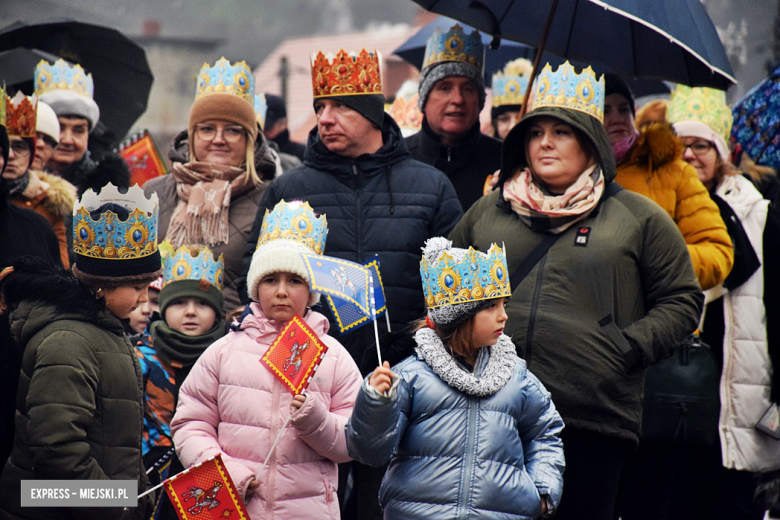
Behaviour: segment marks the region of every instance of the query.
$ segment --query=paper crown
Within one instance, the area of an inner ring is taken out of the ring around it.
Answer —
[[[12,98],[8,97],[4,95],[5,124],[9,136],[13,136],[27,138],[32,138],[36,136],[37,98],[34,94],[32,97],[25,96],[21,91],[17,91],[16,95]]]
[[[456,24],[445,33],[438,26],[427,41],[422,68],[423,71],[430,66],[444,62],[458,62],[471,65],[484,74],[484,62],[485,50],[479,32],[475,30],[467,36],[462,27]]]
[[[729,141],[733,120],[733,114],[726,102],[726,91],[705,87],[691,87],[684,85],[678,85],[671,93],[670,99],[667,109],[667,121],[672,124],[685,121],[697,121],[704,124],[724,139],[725,143]]]
[[[6,103],[0,103],[0,126],[6,127]],[[0,99],[6,99],[5,85],[0,86]]]
[[[359,54],[348,53],[341,49],[334,57],[330,52],[326,57],[321,50],[312,58],[312,85],[314,98],[348,95],[373,94],[382,94],[381,67],[381,54],[377,51],[370,53],[363,48]]]
[[[428,309],[450,305],[511,296],[511,290],[505,253],[494,243],[486,254],[480,252],[470,247],[462,261],[458,261],[446,252],[442,253],[434,265],[423,255],[420,266],[424,294]]]
[[[532,90],[532,98],[529,111],[543,107],[558,107],[571,109],[589,114],[603,123],[603,113],[605,89],[605,84],[603,75],[597,80],[594,72],[591,67],[585,68],[581,74],[576,74],[571,64],[567,61],[554,72],[548,62],[534,82]]]
[[[142,189],[137,184],[128,189],[127,193],[123,194],[112,184],[107,184],[98,194],[91,190],[86,191],[81,200],[76,202],[73,213],[73,233],[74,237],[73,250],[77,254],[98,259],[130,259],[143,258],[157,253],[157,229],[158,199],[155,193],[147,200]],[[107,209],[100,214],[98,220],[93,220],[90,213],[110,203],[123,208],[130,214],[123,222],[113,210]]]
[[[288,204],[283,199],[270,211],[266,210],[262,224],[257,248],[269,242],[280,239],[293,241],[301,244],[318,254],[323,253],[327,236],[327,220],[325,214],[317,217],[308,202],[302,201],[292,201]]]
[[[216,261],[210,250],[204,246],[194,255],[187,246],[182,246],[176,250],[164,256],[164,267],[162,288],[173,282],[188,280],[205,280],[222,291],[224,283],[223,277],[224,273],[224,259],[222,254]],[[159,248],[163,251],[166,240]]]
[[[234,66],[226,59],[222,57],[211,67],[205,62],[198,75],[195,100],[207,95],[216,93],[233,94],[247,101],[250,105],[254,106],[254,76],[245,61],[237,62]]]
[[[423,115],[418,106],[419,93],[416,93],[408,100],[401,96],[397,96],[387,111],[402,130],[407,129],[415,130],[419,131],[422,126]]]
[[[264,93],[259,93],[254,95],[254,108],[256,115],[257,122],[260,124],[260,128],[264,130],[267,112],[268,108],[266,99]]]
[[[41,60],[35,68],[34,77],[34,82],[35,94],[39,97],[44,94],[52,91],[63,90],[71,91],[75,93],[93,99],[94,89],[93,79],[91,74],[87,74],[81,66],[77,64],[70,66],[64,59],[59,59],[52,66],[46,60]]]
[[[506,64],[503,71],[496,72],[492,77],[492,106],[495,107],[507,105],[522,105],[526,91],[528,86],[528,79],[533,69],[531,62],[523,58],[519,58]]]

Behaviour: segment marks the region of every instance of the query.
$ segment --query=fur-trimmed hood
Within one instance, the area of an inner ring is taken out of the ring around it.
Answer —
[[[42,204],[46,211],[55,217],[64,218],[72,213],[77,193],[76,187],[69,182],[59,176],[39,171],[28,170],[29,182],[27,187],[19,198],[31,201],[36,205],[39,203]]]
[[[654,170],[677,159],[682,159],[684,148],[674,132],[673,128],[667,123],[652,123],[641,128],[635,143],[628,157],[622,164],[635,164],[649,167]]]

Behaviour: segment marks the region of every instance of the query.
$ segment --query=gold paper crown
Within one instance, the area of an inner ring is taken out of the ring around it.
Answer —
[[[408,101],[401,96],[397,96],[387,111],[396,122],[401,129],[407,129],[420,130],[422,126],[423,115],[418,106],[419,93],[415,93]]]
[[[266,210],[261,227],[257,248],[271,241],[280,239],[293,241],[301,244],[318,254],[323,253],[327,236],[327,220],[326,215],[316,216],[308,202],[294,200],[289,203],[282,200],[270,212]]]
[[[215,260],[213,254],[209,248],[204,246],[195,254],[185,245],[174,251],[168,240],[160,244],[160,250],[167,252],[164,258],[163,287],[174,282],[186,280],[205,280],[222,291],[224,284],[224,259],[222,254]]]
[[[698,121],[710,128],[728,143],[730,138],[733,121],[733,114],[726,102],[726,91],[705,87],[691,87],[684,85],[679,85],[672,91],[667,110],[667,120],[672,124],[684,121]]]
[[[507,105],[522,105],[528,84],[528,79],[533,69],[531,62],[523,58],[519,58],[506,64],[503,72],[499,71],[492,76],[492,106],[495,107]]]
[[[0,126],[6,127],[6,103],[0,103]],[[0,88],[0,99],[6,99],[5,84]]]
[[[71,91],[75,93],[89,98],[93,98],[94,86],[92,75],[86,73],[84,69],[79,65],[75,64],[71,67],[65,60],[59,59],[52,66],[45,60],[41,60],[35,68],[34,79],[35,95],[40,96],[51,91],[62,90]]]
[[[359,54],[346,53],[342,48],[335,57],[329,53],[326,57],[320,50],[312,60],[312,76],[313,98],[317,98],[334,96],[368,94],[382,94],[381,69],[381,56],[379,52],[369,53],[363,48]]]
[[[233,94],[247,101],[250,105],[254,107],[254,77],[245,61],[238,62],[234,65],[222,56],[212,68],[205,62],[198,75],[195,100],[207,95],[215,93]]]
[[[423,71],[430,66],[444,62],[458,62],[472,65],[482,73],[484,72],[484,60],[485,50],[479,33],[476,29],[468,36],[460,25],[456,24],[445,33],[438,26],[427,41],[422,68]]]
[[[21,91],[17,91],[16,95],[12,98],[8,97],[4,95],[5,101],[4,106],[6,119],[5,124],[9,136],[13,136],[27,138],[32,138],[36,136],[37,96],[27,97]]]
[[[558,107],[571,109],[586,113],[603,123],[603,113],[605,86],[603,75],[597,80],[594,72],[590,66],[583,70],[582,74],[576,74],[571,64],[567,61],[554,72],[548,62],[536,79],[532,90],[533,94],[529,112],[535,109],[543,107]]]

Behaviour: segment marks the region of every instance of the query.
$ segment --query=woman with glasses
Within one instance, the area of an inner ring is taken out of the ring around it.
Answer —
[[[223,58],[212,67],[204,65],[198,76],[196,99],[190,111],[188,128],[175,137],[168,155],[174,166],[172,173],[149,181],[143,186],[146,193],[157,192],[160,200],[160,239],[169,239],[176,249],[183,244],[206,244],[217,257],[223,253],[225,262],[224,311],[232,311],[241,304],[234,284],[241,271],[242,257],[261,197],[266,187],[262,178],[273,178],[276,172],[276,163],[263,135],[258,129],[253,103],[254,84],[251,72],[244,62],[233,65]]]
[[[734,244],[734,267],[723,283],[705,292],[706,305],[700,328],[701,337],[709,345],[722,369],[720,388],[721,409],[718,427],[719,443],[705,447],[687,447],[677,455],[667,518],[762,519],[767,505],[755,505],[756,475],[780,470],[780,440],[770,434],[772,422],[776,423],[777,405],[780,401],[780,282],[780,274],[774,265],[780,257],[780,216],[749,180],[731,165],[727,143],[731,132],[732,112],[726,104],[725,92],[713,89],[678,86],[672,95],[666,116],[685,147],[683,158],[692,166],[720,210]],[[678,478],[684,489],[676,485]]]

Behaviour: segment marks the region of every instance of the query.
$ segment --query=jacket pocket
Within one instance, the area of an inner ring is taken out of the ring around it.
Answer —
[[[611,314],[609,314],[597,322],[601,327],[613,343],[619,350],[623,357],[625,364],[626,370],[629,371],[637,365],[641,360],[640,352],[632,345],[617,326]]]

